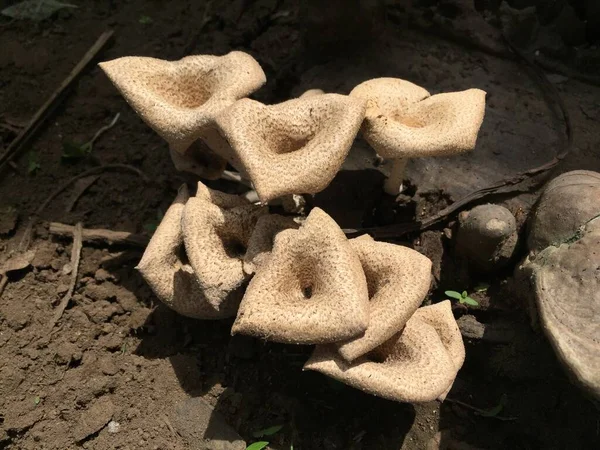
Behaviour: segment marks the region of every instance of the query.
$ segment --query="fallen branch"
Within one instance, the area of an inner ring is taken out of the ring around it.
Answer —
[[[526,192],[530,190],[530,186],[525,187],[520,184],[540,174],[546,173],[558,165],[568,154],[571,149],[573,140],[573,131],[570,116],[562,98],[555,86],[548,80],[545,74],[538,66],[519,50],[504,36],[505,43],[517,57],[529,67],[536,81],[543,92],[550,93],[550,97],[544,96],[548,103],[552,99],[559,107],[564,120],[566,143],[563,149],[559,152],[548,162],[542,165],[517,174],[509,178],[503,179],[487,187],[475,191],[458,200],[451,205],[435,214],[419,222],[389,225],[389,226],[358,229],[351,229],[343,230],[349,235],[367,233],[376,238],[398,238],[408,233],[426,230],[449,219],[450,216],[458,212],[467,206],[476,202],[480,203],[492,196],[511,193]]]
[[[0,157],[0,174],[8,164],[10,160],[16,156],[24,146],[40,128],[52,112],[64,97],[66,91],[82,72],[87,65],[91,62],[102,49],[113,35],[113,31],[109,30],[104,32],[93,45],[50,97],[37,111],[31,120],[28,124],[9,145],[5,152]]]
[[[67,293],[65,294],[56,310],[53,318],[50,324],[50,332],[62,316],[73,294],[77,280],[82,247],[82,226],[81,222],[78,222],[72,231],[73,239],[73,245],[71,253],[71,281]]]
[[[102,229],[90,229],[82,228],[82,239],[86,242],[95,244],[112,245],[126,245],[141,248],[145,248],[150,240],[147,236],[125,232]],[[56,236],[65,237],[69,236],[74,233],[75,227],[67,224],[52,222],[49,228],[49,233]]]

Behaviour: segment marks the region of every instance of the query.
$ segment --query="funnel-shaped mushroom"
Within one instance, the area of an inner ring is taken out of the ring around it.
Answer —
[[[223,56],[198,55],[186,57],[178,61],[167,61],[146,57],[125,57],[101,63],[100,66],[132,107],[148,125],[169,143],[170,148],[179,153],[184,153],[197,139],[204,139],[214,152],[219,153],[221,144],[214,142],[215,138],[214,123],[215,117],[237,100],[249,95],[265,83],[266,77],[260,66],[249,54],[235,51]]]
[[[361,237],[350,241],[361,262],[368,283],[370,301],[369,306],[369,325],[364,335],[339,345],[339,351],[344,359],[351,361],[363,355],[377,347],[401,330],[420,305],[427,294],[431,283],[431,262],[428,258],[409,248],[393,244],[378,242]]]
[[[219,303],[209,303],[200,288],[192,268],[186,261],[181,224],[181,219],[185,205],[189,198],[187,187],[183,185],[180,189],[176,198],[168,210],[149,243],[137,268],[160,300],[172,309],[185,316],[200,319],[219,319],[234,316],[242,296],[242,292],[233,292]]]
[[[336,94],[325,94],[290,100],[277,105],[267,106],[249,99],[241,99],[216,120],[221,131],[233,149],[245,173],[250,177],[261,201],[265,202],[289,194],[313,194],[321,191],[330,183],[341,166],[359,129],[364,116],[365,104],[362,100]]]
[[[231,201],[219,196],[216,201],[222,203],[224,207],[220,207],[202,198],[190,198],[185,206],[181,222],[186,252],[199,284],[208,302],[212,305],[218,305],[232,293],[243,288],[248,276],[243,269],[243,260],[251,233],[259,216],[267,213],[266,208],[259,207],[252,205],[231,207]],[[212,190],[211,198],[218,195]]]
[[[381,157],[393,160],[390,176],[385,185],[385,191],[395,196],[402,188],[402,182],[407,158],[454,155],[472,150],[475,145],[478,132],[484,117],[485,107],[485,92],[478,89],[470,89],[465,91],[439,94],[431,96],[428,91],[408,81],[392,78],[379,78],[366,81],[355,87],[349,96],[367,100],[367,109],[362,129],[363,136]]]
[[[250,275],[256,272],[260,267],[264,265],[270,256],[277,234],[282,231],[288,229],[296,229],[300,226],[292,218],[275,214],[270,214],[259,217],[249,239],[246,253],[244,257],[244,271]]]
[[[451,312],[450,302],[446,302],[421,308],[408,321],[403,330],[368,354],[350,363],[342,359],[334,346],[329,345],[317,346],[304,368],[306,370],[315,370],[365,392],[391,400],[405,402],[428,402],[445,395],[454,381],[459,367],[459,358],[458,339],[462,340],[459,332]],[[444,309],[443,314],[438,311]],[[464,359],[464,347],[462,353]]]
[[[319,208],[314,208],[300,229],[281,231],[276,237],[271,256],[255,275],[248,286],[231,333],[249,334],[282,343],[310,344],[336,342],[354,337],[364,332],[368,322],[368,294],[366,280],[359,261],[343,232],[333,220]]]

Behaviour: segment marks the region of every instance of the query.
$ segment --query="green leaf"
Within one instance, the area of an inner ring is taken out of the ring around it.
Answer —
[[[70,159],[72,160],[85,158],[90,154],[92,150],[92,146],[88,143],[80,145],[73,142],[67,141],[63,143],[63,148],[62,159]]]
[[[463,291],[461,295],[462,298],[467,298],[468,296],[468,295],[467,291]]]
[[[475,288],[475,292],[487,292],[490,286],[488,283],[479,283]]]
[[[257,438],[265,436],[271,436],[275,434],[280,431],[283,427],[285,425],[276,425],[265,429],[254,432],[252,435]]]
[[[455,299],[460,300],[463,298],[461,294],[460,293],[456,291],[448,290],[449,291],[445,291],[445,295]]]
[[[33,152],[29,152],[27,158],[28,162],[27,169],[28,174],[31,175],[35,174],[40,168],[41,170],[41,165],[39,162],[39,157],[37,153]]]
[[[499,402],[496,406],[484,411],[480,412],[479,415],[483,417],[492,417],[496,416],[502,411],[504,407],[507,402],[507,398],[506,394],[503,394]]]
[[[39,404],[41,401],[40,397],[38,396],[37,395],[34,399],[34,403],[36,406],[39,405]]]
[[[461,303],[463,303],[472,306],[479,306],[479,303],[475,300],[468,296],[462,299],[461,298]]]
[[[268,446],[270,442],[266,441],[259,441],[254,443],[253,443],[246,448],[246,450],[261,450]]]
[[[145,15],[141,15],[138,21],[138,22],[145,25],[153,23],[153,19],[149,16]]]
[[[39,22],[49,18],[58,11],[65,8],[78,8],[78,6],[76,5],[65,3],[55,0],[25,0],[21,2],[10,6],[0,11],[2,15],[16,19],[27,19]]]

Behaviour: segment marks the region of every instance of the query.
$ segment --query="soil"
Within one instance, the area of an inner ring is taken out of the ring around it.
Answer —
[[[60,183],[98,164],[131,164],[149,176],[148,184],[132,172],[103,172],[69,209],[78,188],[68,189],[43,211],[31,245],[36,253],[30,267],[12,274],[0,300],[0,449],[177,449],[198,448],[171,424],[176,405],[188,397],[203,397],[250,444],[255,431],[281,423],[283,429],[270,438],[272,449],[394,449],[571,449],[600,448],[600,415],[594,405],[567,378],[542,333],[530,325],[523,296],[509,269],[494,275],[475,275],[453,255],[452,224],[401,239],[434,260],[435,282],[428,302],[441,300],[445,289],[470,290],[484,281],[490,287],[474,295],[483,307],[471,313],[494,333],[470,333],[466,361],[446,402],[411,405],[385,401],[301,370],[312,348],[278,345],[241,336],[230,337],[231,321],[202,322],[179,316],[158,301],[135,269],[142,249],[84,244],[74,296],[55,328],[50,326],[54,311],[68,287],[71,240],[50,237],[47,222],[82,223],[87,227],[150,234],[183,182],[193,185],[194,177],[174,171],[165,143],[136,116],[97,66],[89,67],[13,168],[0,179],[0,262],[17,248],[30,215]],[[412,183],[399,203],[381,193],[382,169],[363,141],[358,140],[345,171],[311,203],[330,212],[342,227],[378,226],[423,218],[494,178],[549,160],[551,149],[561,143],[562,123],[557,123],[536,86],[518,64],[399,25],[402,8],[393,4],[395,21],[378,14],[357,33],[338,33],[349,43],[340,47],[314,38],[314,11],[297,11],[296,2],[284,0],[231,1],[223,2],[87,1],[39,23],[2,19],[0,37],[0,144],[5,148],[106,28],[115,30],[115,40],[101,53],[101,61],[132,54],[174,60],[188,54],[223,54],[234,49],[250,52],[263,66],[269,82],[253,97],[271,104],[313,87],[344,93],[363,76],[358,63],[345,73],[339,66],[358,59],[365,68],[376,54],[378,63],[370,70],[389,76],[391,66],[433,89],[466,88],[486,79],[493,91],[490,118],[483,135],[482,152],[499,158],[420,161],[408,171]],[[575,147],[558,171],[600,168],[598,124],[600,87],[566,78],[556,84],[572,115]],[[120,112],[119,122],[96,142],[91,157],[68,162],[61,158],[64,142],[84,143]],[[522,228],[529,207],[536,198],[534,192],[504,200]],[[486,417],[459,403],[487,410],[507,398],[498,416]],[[234,193],[238,185],[216,180],[208,185]],[[383,60],[393,65],[381,70]],[[457,318],[467,312],[457,307]],[[40,167],[28,173],[34,162]]]

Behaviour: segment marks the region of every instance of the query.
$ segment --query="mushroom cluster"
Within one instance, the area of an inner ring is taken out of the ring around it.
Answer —
[[[253,186],[259,202],[213,190],[200,182],[193,197],[183,185],[152,238],[137,268],[161,301],[179,313],[197,319],[235,318],[231,334],[245,334],[281,343],[317,345],[304,369],[320,372],[371,394],[402,402],[421,402],[445,398],[465,357],[463,342],[448,301],[420,308],[431,284],[431,261],[411,248],[375,241],[367,236],[349,240],[330,215],[315,207],[305,218],[270,214],[268,202],[323,191],[339,171],[359,131],[380,155],[395,162],[385,190],[396,195],[401,189],[406,158],[454,154],[473,149],[484,114],[485,92],[476,89],[432,96],[425,90],[404,80],[385,78],[370,80],[356,87],[348,96],[313,89],[298,98],[268,106],[247,97],[267,81],[263,71],[253,57],[238,51],[222,56],[190,56],[174,62],[141,57],[126,57],[100,64],[102,68],[140,117],[168,143],[175,167],[208,179],[220,178],[228,164]]]
[[[379,155],[392,161],[391,173],[384,187],[388,194],[397,195],[401,189],[407,158],[451,155],[473,150],[485,111],[485,92],[478,89],[432,95],[425,89],[402,79],[379,78],[366,81],[355,87],[349,95],[326,93],[318,89],[311,89],[298,98],[267,106],[248,97],[266,82],[266,76],[257,61],[246,53],[234,51],[222,56],[196,55],[171,62],[148,57],[122,57],[99,65],[140,117],[168,143],[172,160],[177,169],[193,173],[204,179],[217,179],[222,176],[228,164],[253,186],[260,201],[265,203],[292,195],[318,193],[327,187],[341,167],[359,131]]]
[[[269,213],[267,207],[249,203],[247,199],[213,190],[199,182],[195,196],[190,196],[187,187],[183,186],[155,232],[137,268],[162,302],[181,314],[198,319],[215,319],[235,317],[231,334],[245,334],[280,343],[317,345],[304,369],[318,371],[366,392],[396,401],[421,402],[445,398],[463,362],[465,353],[462,339],[448,301],[420,308],[431,284],[431,261],[416,251],[403,246],[375,241],[367,235],[349,240],[331,217],[316,207],[303,219]]]

